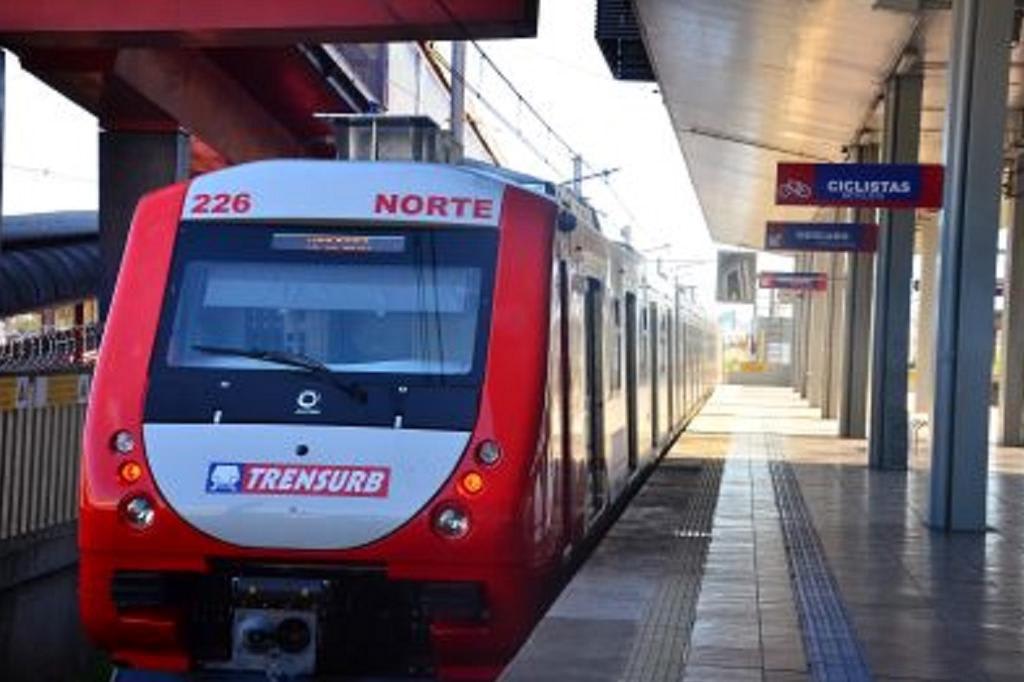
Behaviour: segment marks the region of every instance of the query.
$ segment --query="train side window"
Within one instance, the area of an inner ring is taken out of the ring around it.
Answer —
[[[646,317],[646,310],[642,310],[640,316],[641,321],[640,328],[640,342],[638,345],[638,363],[640,376],[645,377],[643,384],[646,383],[648,348],[647,338]]]
[[[668,335],[667,312],[664,312],[659,318],[659,373],[667,376],[668,348]]]

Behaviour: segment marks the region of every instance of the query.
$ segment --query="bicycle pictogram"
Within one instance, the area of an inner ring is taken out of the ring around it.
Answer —
[[[813,193],[812,187],[803,181],[794,178],[790,178],[779,187],[778,194],[781,199],[798,198],[796,199],[806,200],[810,199]]]

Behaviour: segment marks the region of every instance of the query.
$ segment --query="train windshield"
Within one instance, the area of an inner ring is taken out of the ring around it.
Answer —
[[[487,314],[496,234],[485,231],[407,229],[376,233],[354,229],[335,230],[271,229],[254,226],[185,225],[179,237],[179,256],[175,269],[165,360],[167,368],[238,370],[282,370],[282,365],[311,363],[341,374],[384,374],[465,377],[479,369]]]

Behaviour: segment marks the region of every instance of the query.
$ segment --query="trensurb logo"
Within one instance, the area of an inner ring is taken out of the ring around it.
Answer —
[[[212,464],[209,470],[207,484],[207,492],[214,493],[235,493],[239,492],[241,488],[242,472],[242,466],[238,464]]]
[[[206,492],[210,494],[240,494],[363,497],[388,497],[391,468],[375,466],[265,464],[259,463],[225,463],[219,462],[210,464],[206,484]]]

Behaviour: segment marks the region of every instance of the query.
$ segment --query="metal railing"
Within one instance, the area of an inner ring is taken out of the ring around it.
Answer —
[[[0,550],[5,541],[43,531],[73,521],[77,515],[78,470],[90,377],[87,373],[30,377],[0,377]]]
[[[101,328],[99,324],[93,323],[71,328],[14,335],[0,341],[0,374],[13,374],[64,371],[90,368],[94,365],[100,342]]]

